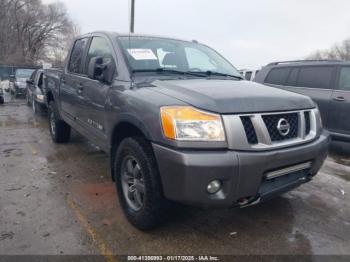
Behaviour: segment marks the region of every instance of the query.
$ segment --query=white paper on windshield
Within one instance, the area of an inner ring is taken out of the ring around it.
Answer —
[[[128,53],[136,60],[158,60],[156,56],[151,49],[127,49]]]

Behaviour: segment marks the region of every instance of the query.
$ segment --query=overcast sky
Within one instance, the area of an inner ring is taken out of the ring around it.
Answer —
[[[301,59],[317,49],[325,49],[340,41],[350,37],[350,0],[251,0],[247,1],[221,0],[136,0],[136,12],[135,29],[136,33],[146,33],[170,36],[190,40],[194,39],[207,44],[217,50],[230,60],[238,68],[258,68],[272,61],[281,60]],[[118,32],[127,32],[129,20],[129,0],[60,0],[65,3],[71,16],[80,26],[83,33],[99,30],[108,30]],[[55,0],[44,0],[44,2],[52,2]]]

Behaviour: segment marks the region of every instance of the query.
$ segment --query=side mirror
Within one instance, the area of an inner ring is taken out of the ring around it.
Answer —
[[[114,59],[104,58],[100,56],[96,57],[92,57],[90,61],[88,67],[88,77],[94,80],[98,80],[105,83],[110,84],[113,82],[116,66],[113,60]]]
[[[12,82],[16,81],[15,80],[15,75],[10,75],[9,77],[9,81]]]
[[[30,85],[34,84],[34,81],[32,79],[28,79],[27,78],[26,83]]]

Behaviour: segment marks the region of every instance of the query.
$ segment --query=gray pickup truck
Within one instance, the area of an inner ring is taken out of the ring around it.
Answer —
[[[47,70],[43,76],[49,112],[49,125],[53,140],[59,144],[69,141],[71,126],[110,155],[112,178],[116,183],[119,200],[128,220],[135,226],[144,230],[154,227],[164,218],[172,201],[201,207],[244,207],[259,203],[308,182],[317,174],[327,155],[329,136],[323,128],[317,107],[311,99],[305,96],[243,80],[238,71],[224,58],[211,48],[197,42],[142,35],[119,35],[115,33],[98,32],[80,36],[75,41],[63,70]]]

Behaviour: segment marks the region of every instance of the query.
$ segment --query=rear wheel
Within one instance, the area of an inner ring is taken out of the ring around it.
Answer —
[[[130,223],[141,230],[148,230],[153,228],[159,224],[164,218],[165,211],[167,206],[167,202],[163,196],[161,183],[156,163],[151,146],[144,138],[126,138],[121,143],[117,151],[116,156],[113,162],[114,168],[114,176],[116,180],[116,185],[120,203],[125,214]]]
[[[55,104],[52,100],[49,105],[48,111],[49,125],[51,136],[54,142],[59,143],[65,143],[69,141],[70,137],[71,129],[69,125],[59,118],[58,112]]]
[[[0,104],[4,104],[4,97],[0,96]]]

